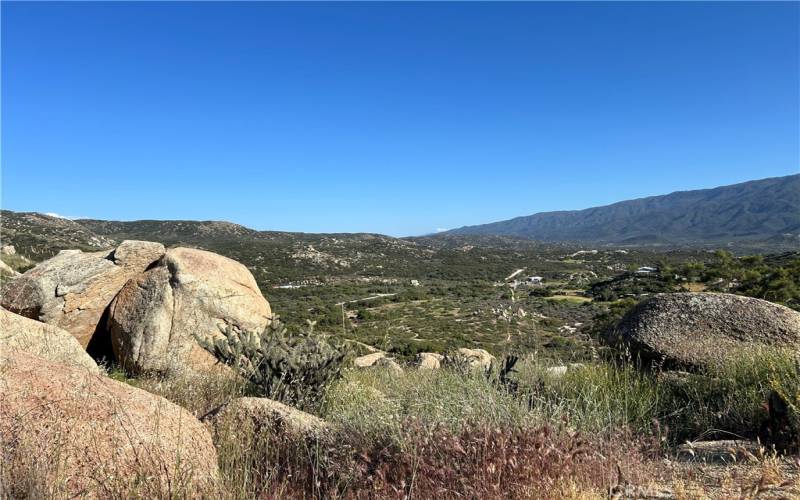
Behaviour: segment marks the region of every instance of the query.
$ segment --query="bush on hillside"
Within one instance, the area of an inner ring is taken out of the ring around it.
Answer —
[[[327,387],[341,376],[341,368],[346,352],[313,331],[314,323],[310,322],[305,330],[291,335],[276,316],[272,323],[261,332],[248,332],[229,327],[223,332],[225,337],[212,343],[198,339],[201,344],[223,362],[233,367],[258,388],[260,395],[305,409],[318,405]]]

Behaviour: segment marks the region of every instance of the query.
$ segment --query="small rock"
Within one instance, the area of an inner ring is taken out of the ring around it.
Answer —
[[[0,275],[4,275],[8,276],[15,277],[20,275],[20,273],[15,270],[7,264],[1,260],[0,261]]]
[[[487,351],[483,349],[477,349],[459,348],[457,352],[468,360],[470,364],[473,368],[489,369],[496,360],[496,358]]]
[[[417,364],[419,369],[438,369],[441,367],[441,363],[445,356],[437,353],[419,353],[417,356]]]
[[[387,357],[384,357],[377,360],[373,365],[374,368],[384,369],[389,371],[397,375],[402,375],[404,372],[402,368],[399,363],[395,360]]]
[[[320,418],[279,402],[266,398],[245,397],[236,399],[214,410],[202,418],[203,422],[211,426],[216,436],[232,430],[238,431],[246,429],[257,433],[272,430],[277,426],[283,431],[291,434],[307,436],[321,436],[331,429],[329,424]]]
[[[355,358],[353,361],[354,366],[358,368],[365,368],[373,366],[379,360],[387,357],[387,354],[385,352],[379,351]]]

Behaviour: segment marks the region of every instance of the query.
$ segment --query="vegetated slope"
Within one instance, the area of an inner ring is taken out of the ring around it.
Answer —
[[[80,224],[95,233],[118,240],[137,239],[158,241],[169,246],[185,245],[214,251],[244,263],[249,267],[260,283],[276,283],[320,276],[330,277],[349,276],[412,275],[408,267],[423,259],[429,259],[433,250],[413,242],[387,236],[365,233],[339,233],[323,234],[259,231],[228,222],[212,221],[160,221],[150,220],[123,222],[95,220],[79,220]]]
[[[455,235],[501,235],[535,239],[541,241],[576,241],[619,244],[682,244],[699,243],[718,244],[732,242],[764,242],[776,246],[789,246],[800,242],[800,174],[753,181],[710,189],[677,192],[670,194],[620,202],[605,206],[573,211],[546,212],[488,224],[464,227],[443,233],[440,237]]]
[[[33,212],[15,212],[3,209],[0,213],[0,239],[4,245],[9,244],[13,245],[19,253],[36,260],[43,260],[52,256],[64,249],[79,249],[87,251],[94,251],[111,248],[115,245],[115,239],[99,235],[88,228],[71,220]]]
[[[266,286],[296,282],[334,281],[340,278],[477,279],[495,280],[520,267],[529,267],[540,272],[561,267],[559,259],[578,249],[567,245],[546,244],[513,237],[454,236],[442,239],[433,237],[400,238],[368,233],[309,233],[258,231],[227,222],[203,221],[134,221],[126,222],[91,220],[77,221],[97,234],[118,240],[133,239],[158,241],[168,246],[184,245],[210,250],[242,262],[252,271],[260,285]],[[614,261],[627,260],[633,263],[642,261],[634,255],[614,254]],[[607,263],[597,261],[598,270],[605,269]]]

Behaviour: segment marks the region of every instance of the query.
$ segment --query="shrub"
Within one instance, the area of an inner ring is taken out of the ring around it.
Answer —
[[[258,388],[260,395],[307,410],[319,404],[326,388],[341,375],[341,368],[346,352],[328,342],[327,338],[313,333],[314,323],[310,322],[308,328],[303,331],[290,335],[276,316],[272,323],[261,332],[248,332],[229,327],[224,333],[224,338],[215,340],[213,344],[201,338],[197,341],[225,363],[233,367]]]

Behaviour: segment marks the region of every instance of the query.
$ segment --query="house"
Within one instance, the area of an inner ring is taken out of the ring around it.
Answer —
[[[539,276],[531,276],[527,278],[527,282],[533,284],[539,284],[543,283],[544,279],[543,277]]]
[[[637,273],[642,274],[649,274],[658,272],[659,270],[658,268],[646,266],[645,266],[638,268]]]

